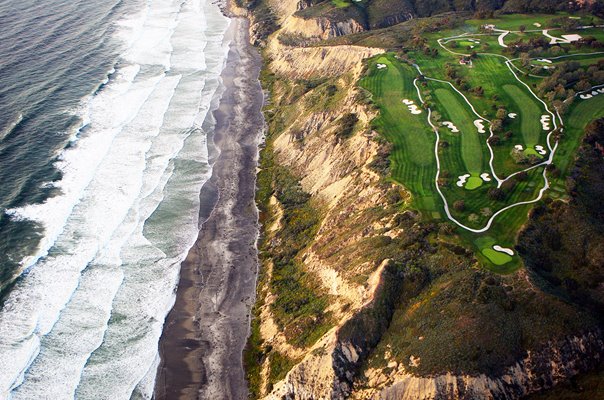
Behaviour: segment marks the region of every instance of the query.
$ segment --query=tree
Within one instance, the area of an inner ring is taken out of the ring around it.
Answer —
[[[490,188],[487,193],[487,196],[492,200],[497,200],[495,201],[503,200],[505,197],[505,192],[499,188]]]
[[[490,137],[489,136],[488,143],[491,145],[495,146],[499,144],[500,144],[501,140],[499,136],[498,135],[494,135]]]
[[[528,68],[530,65],[530,57],[528,53],[521,53],[520,55],[520,59],[521,63],[524,68]]]
[[[458,200],[454,202],[453,207],[455,210],[461,212],[465,210],[465,204],[464,200]]]
[[[507,110],[504,108],[500,108],[497,110],[496,117],[498,119],[504,120],[507,116]]]
[[[512,191],[515,187],[517,182],[516,181],[514,178],[514,177],[511,178],[505,181],[501,184],[501,190],[506,193],[508,193]]]
[[[502,120],[498,119],[494,119],[496,120],[493,120],[491,125],[493,132],[499,132],[502,130],[503,124]]]
[[[525,171],[520,171],[516,176],[517,180],[520,181],[526,181],[527,178],[528,180],[528,173]]]
[[[519,28],[520,32],[523,33],[526,31],[526,26],[524,25],[520,25]]]

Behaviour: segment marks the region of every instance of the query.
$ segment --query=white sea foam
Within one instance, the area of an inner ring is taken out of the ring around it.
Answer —
[[[153,0],[139,13],[120,22],[116,37],[123,41],[123,56],[109,82],[89,100],[82,118],[88,123],[73,146],[64,151],[56,165],[63,171],[63,179],[56,184],[62,194],[41,204],[12,210],[13,217],[40,221],[46,230],[39,253],[22,262],[31,269],[10,294],[0,317],[0,397],[11,395],[14,399],[51,398],[110,399],[130,398],[134,389],[149,396],[157,363],[157,345],[165,316],[173,304],[179,266],[197,237],[200,188],[211,174],[206,138],[211,125],[204,124],[220,90],[219,74],[223,67],[227,51],[223,38],[228,23],[216,5],[197,0],[182,4],[178,1]]]
[[[0,142],[6,138],[21,122],[23,119],[23,115],[24,114],[20,113],[1,130],[0,131]]]

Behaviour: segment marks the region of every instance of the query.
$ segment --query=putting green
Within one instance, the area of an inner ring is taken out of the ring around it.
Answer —
[[[471,176],[467,181],[466,186],[465,184],[465,189],[469,190],[473,190],[478,188],[482,186],[483,180],[479,177]]]
[[[494,264],[499,266],[502,265],[506,264],[511,261],[512,261],[512,257],[510,255],[500,252],[496,251],[491,248],[485,248],[481,250],[481,253],[486,257]]]
[[[458,43],[461,46],[467,47],[470,46],[475,46],[479,44],[480,43],[476,43],[469,41],[465,40],[458,41]]]
[[[535,149],[531,148],[527,148],[523,150],[523,153],[526,155],[534,155],[542,158],[542,157]]]

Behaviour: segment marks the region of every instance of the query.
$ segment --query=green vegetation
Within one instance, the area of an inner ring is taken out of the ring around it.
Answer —
[[[496,265],[502,265],[507,264],[507,263],[512,261],[512,257],[509,255],[489,248],[481,249],[481,253],[486,257],[493,263]]]
[[[369,65],[370,74],[361,81],[361,86],[371,92],[373,101],[380,111],[380,116],[373,121],[373,127],[381,133],[392,145],[391,159],[392,163],[390,168],[393,179],[406,186],[415,193],[414,206],[425,210],[438,211],[433,185],[436,166],[433,154],[435,139],[427,123],[425,116],[425,111],[417,115],[413,115],[402,101],[403,99],[412,100],[417,107],[421,106],[412,80],[418,75],[412,67],[402,64],[391,55],[376,57]],[[377,64],[383,64],[387,68],[377,69]]]
[[[472,177],[469,177],[467,182],[464,187],[465,189],[469,190],[473,190],[478,188],[483,185],[483,181],[481,178],[474,176],[470,176]]]
[[[478,175],[486,170],[487,166],[488,154],[484,135],[480,136],[473,122],[477,118],[468,107],[464,100],[459,94],[455,92],[447,85],[440,83],[436,83],[431,87],[439,87],[433,91],[438,102],[443,106],[438,108],[443,113],[443,117],[453,122],[460,131],[461,144],[459,148],[448,151],[460,151],[463,164],[452,173],[460,172],[460,175],[466,171],[471,174]],[[472,176],[468,181],[467,189],[475,188],[479,186],[475,181],[476,176]],[[485,129],[487,129],[487,123],[484,121]],[[471,179],[474,183],[470,186]]]
[[[438,151],[441,167],[438,185],[447,200],[452,216],[465,226],[475,229],[483,228],[490,220],[493,225],[484,233],[474,233],[460,226],[458,230],[461,240],[474,246],[478,257],[488,268],[501,273],[510,272],[520,266],[519,258],[480,244],[484,235],[495,239],[494,244],[513,249],[516,243],[516,234],[525,221],[531,205],[516,206],[500,213],[493,220],[493,215],[508,205],[535,200],[544,184],[543,167],[532,168],[498,185],[491,173],[488,142],[493,152],[493,166],[500,179],[548,159],[549,151],[546,135],[556,128],[553,119],[544,106],[512,72],[505,63],[506,58],[493,54],[481,54],[484,45],[499,47],[495,52],[502,53],[495,36],[480,36],[481,45],[470,68],[458,65],[459,56],[446,51],[426,50],[438,47],[437,39],[454,33],[445,31],[438,34],[429,34],[415,44],[419,47],[397,56],[391,54],[378,56],[369,62],[367,75],[358,83],[372,94],[372,100],[381,113],[373,125],[393,146],[387,150],[391,161],[389,171],[393,179],[407,187],[413,194],[412,205],[422,211],[427,219],[445,219],[442,202],[435,183],[434,133],[428,124],[425,105],[433,110],[431,122],[438,127],[441,138]],[[603,114],[603,95],[582,101],[590,106],[571,102],[563,108],[548,97],[550,110],[555,106],[565,114],[565,133],[553,132],[550,144],[561,138],[553,165],[549,165],[547,175],[552,188],[544,194],[553,198],[564,196],[564,181],[568,166],[581,135],[582,128],[592,119]],[[425,107],[421,103],[413,82],[419,76],[410,63],[417,63],[428,79],[417,81]],[[473,104],[478,113],[492,122],[482,121],[486,133],[481,134],[473,122],[480,119],[472,110],[469,103]],[[522,17],[506,16],[496,20],[508,29],[507,23],[527,23]],[[423,111],[420,115],[409,112],[402,100],[410,100]],[[446,46],[456,41],[458,47],[478,45],[472,39],[448,41]],[[551,16],[525,16],[538,23],[551,24]],[[450,82],[467,97],[467,101],[448,84],[435,81],[430,78]],[[597,83],[599,78],[588,78],[580,75],[578,79],[586,80],[588,85]],[[520,74],[529,86],[536,87],[531,77]],[[459,186],[458,181],[465,173],[470,175]],[[478,28],[475,21],[468,21],[467,26]],[[490,180],[480,179],[482,173],[488,173]],[[592,68],[589,76],[597,77],[596,70]],[[494,131],[493,137],[489,137],[489,126]],[[386,68],[377,68],[382,63]],[[458,132],[450,127],[451,122]]]
[[[283,379],[287,373],[299,360],[295,360],[288,357],[276,351],[272,351],[270,354],[270,369],[268,382],[270,390],[275,383]]]

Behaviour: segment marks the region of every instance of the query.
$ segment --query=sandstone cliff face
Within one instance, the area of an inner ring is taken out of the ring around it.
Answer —
[[[426,377],[416,376],[409,372],[409,365],[393,362],[384,370],[368,369],[360,379],[356,376],[360,359],[369,349],[356,346],[352,342],[340,340],[338,333],[334,331],[319,344],[329,353],[319,356],[309,355],[289,373],[283,381],[276,385],[274,391],[266,398],[271,400],[284,399],[342,399],[347,398],[369,400],[503,400],[520,399],[527,395],[545,390],[580,373],[592,370],[598,366],[604,356],[604,344],[602,331],[587,332],[580,336],[574,336],[546,343],[541,349],[528,352],[526,356],[515,364],[508,367],[500,376],[446,374]],[[364,331],[356,334],[361,335],[372,334]]]
[[[365,27],[361,25],[358,21],[351,19],[336,22],[324,17],[305,19],[292,15],[283,22],[281,33],[286,34],[294,35],[309,39],[328,39],[334,37],[357,33],[364,31]]]
[[[276,40],[271,40],[268,46],[268,52],[270,60],[270,67],[273,72],[291,79],[299,79],[308,78],[313,76],[330,77],[336,77],[352,70],[360,71],[362,67],[362,60],[384,52],[383,49],[344,45],[338,46],[309,47],[305,48],[286,46],[280,43]]]

